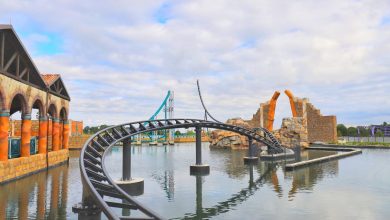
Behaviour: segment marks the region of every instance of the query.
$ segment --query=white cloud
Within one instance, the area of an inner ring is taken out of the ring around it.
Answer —
[[[116,1],[110,4],[104,1],[34,1],[3,1],[0,10],[0,21],[6,23],[11,16],[16,31],[31,30],[22,40],[31,52],[45,39],[44,33],[54,33],[62,38],[62,52],[56,55],[32,55],[41,72],[61,72],[72,98],[71,118],[85,120],[87,124],[114,123],[148,118],[159,105],[168,89],[175,90],[176,106],[176,116],[191,117],[202,117],[202,112],[196,91],[196,79],[200,79],[206,103],[212,113],[221,120],[239,116],[249,119],[261,102],[268,100],[275,90],[291,89],[296,96],[307,97],[326,114],[337,114],[339,122],[350,124],[379,123],[390,119],[390,115],[383,110],[390,107],[388,99],[390,79],[388,57],[390,42],[390,25],[382,22],[384,18],[389,16],[390,3],[386,1],[302,1],[292,3],[288,1],[229,1],[219,0],[211,1]],[[169,6],[167,22],[159,23],[156,19],[156,12],[164,3]],[[282,116],[291,116],[287,103],[280,103],[277,108],[278,122]]]

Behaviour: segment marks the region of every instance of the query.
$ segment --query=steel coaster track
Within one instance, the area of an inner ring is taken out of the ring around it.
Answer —
[[[242,127],[211,121],[196,119],[161,119],[159,120],[153,120],[133,122],[109,127],[100,131],[89,138],[82,148],[80,155],[80,168],[82,180],[86,189],[96,203],[109,219],[163,219],[161,217],[129,195],[118,186],[109,176],[105,166],[105,158],[110,149],[117,143],[132,136],[147,132],[169,129],[181,128],[200,127],[213,128],[235,132],[248,137],[267,146],[270,153],[279,153],[283,152],[283,148],[279,145],[275,144],[272,138],[272,134],[263,135]],[[143,218],[126,216],[118,216],[113,210],[113,208],[121,208],[138,210],[148,217]]]

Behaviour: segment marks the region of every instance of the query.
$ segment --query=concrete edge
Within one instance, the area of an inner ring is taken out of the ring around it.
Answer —
[[[2,182],[0,182],[0,185],[3,185],[14,181],[19,180],[32,175],[35,174],[39,173],[40,172],[48,170],[46,169],[51,169],[68,163],[69,159],[69,156],[68,159],[56,164],[52,165],[48,167],[43,168],[33,171],[29,173],[24,174],[20,176],[12,178]]]
[[[373,145],[360,146],[354,145],[347,145],[331,144],[313,144],[316,145],[321,145],[325,147],[332,147],[345,148],[349,148],[366,149],[389,149],[390,151],[390,145],[389,147]]]
[[[313,164],[320,163],[342,158],[355,155],[357,154],[361,154],[362,152],[362,150],[358,149],[351,149],[346,152],[340,154],[332,155],[324,157],[314,159],[306,161],[296,162],[298,163],[286,164],[285,166],[285,170],[288,171],[292,171],[298,168],[304,167]],[[337,149],[332,149],[335,150]]]

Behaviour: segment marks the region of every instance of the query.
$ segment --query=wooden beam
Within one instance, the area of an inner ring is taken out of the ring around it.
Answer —
[[[16,74],[19,78],[20,76],[19,77],[20,72],[20,55],[18,54],[16,58]]]
[[[2,35],[1,44],[1,51],[0,58],[1,62],[0,60],[1,63],[0,66],[2,70],[4,66],[4,58],[5,42],[5,34],[3,31]]]
[[[28,68],[27,67],[20,73],[19,77],[22,78],[23,78],[26,73],[28,72]]]
[[[18,54],[19,53],[15,52],[5,66],[3,70],[6,71],[7,71],[9,67],[10,67],[17,56]]]

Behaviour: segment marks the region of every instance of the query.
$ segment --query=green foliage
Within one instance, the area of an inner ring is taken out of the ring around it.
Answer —
[[[175,133],[175,135],[181,135],[181,132],[178,130],[176,130]]]
[[[357,128],[353,127],[348,127],[347,131],[347,135],[350,136],[357,136]]]
[[[110,126],[108,125],[103,124],[105,125],[95,126],[90,126],[92,127],[88,126],[84,127],[83,132],[85,134],[92,134],[96,133],[101,130],[106,128]]]
[[[337,127],[337,132],[338,136],[347,136],[348,132],[347,134],[347,127],[343,124],[338,124]]]
[[[192,135],[195,135],[195,132],[193,130],[189,130],[185,133],[190,136]]]

